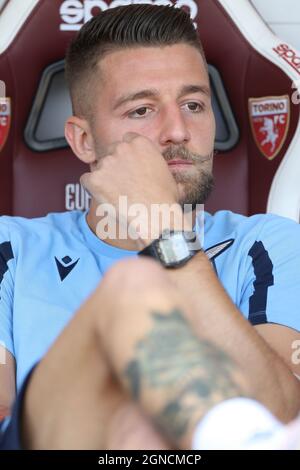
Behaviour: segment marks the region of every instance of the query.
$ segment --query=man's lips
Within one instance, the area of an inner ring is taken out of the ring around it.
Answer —
[[[167,162],[169,166],[184,165],[193,165],[193,162],[185,160],[173,160],[168,162]]]

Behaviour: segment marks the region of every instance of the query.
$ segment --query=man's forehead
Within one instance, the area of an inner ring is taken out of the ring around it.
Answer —
[[[158,47],[147,47],[129,48],[122,50],[118,50],[110,53],[104,58],[99,63],[102,82],[106,90],[111,89],[114,95],[134,94],[146,90],[154,90],[154,94],[158,94],[167,88],[171,89],[178,94],[183,94],[182,89],[194,86],[195,90],[197,86],[200,91],[209,95],[209,81],[207,71],[200,53],[197,49],[191,46],[181,44],[172,46]]]
[[[160,47],[159,46],[147,47],[142,46],[132,47],[128,47],[114,50],[106,54],[99,62],[99,66],[104,78],[111,80],[113,78],[118,78],[120,73],[128,75],[136,75],[137,70],[162,73],[161,72],[175,69],[183,73],[188,70],[189,73],[195,73],[205,74],[206,68],[202,57],[200,51],[193,46],[186,44],[177,44],[173,45]]]

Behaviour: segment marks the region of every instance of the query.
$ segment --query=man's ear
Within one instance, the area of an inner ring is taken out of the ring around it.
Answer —
[[[88,122],[84,119],[74,116],[70,116],[67,120],[65,124],[65,137],[67,141],[72,149],[74,153],[79,159],[85,163],[89,164],[93,164],[96,160],[96,158],[93,139]]]

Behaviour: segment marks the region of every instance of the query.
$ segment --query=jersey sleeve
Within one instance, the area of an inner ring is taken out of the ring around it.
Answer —
[[[273,323],[286,326],[300,331],[300,225],[291,220],[275,216],[266,216],[265,221],[250,245],[247,253],[246,272],[241,297],[240,309],[246,318],[254,325],[265,323]]]
[[[5,217],[0,217],[0,344],[14,356],[13,333],[13,309],[14,287],[14,272],[15,263],[12,240],[10,236],[9,225],[5,221]]]

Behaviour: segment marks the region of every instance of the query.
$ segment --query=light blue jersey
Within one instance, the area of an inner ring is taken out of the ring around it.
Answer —
[[[89,228],[84,213],[74,212],[51,214],[44,218],[30,219],[4,216],[0,218],[0,340],[16,359],[18,389],[29,370],[43,356],[83,302],[95,288],[108,268],[119,259],[136,256],[136,252],[115,248],[98,239]],[[247,218],[227,211],[221,211],[212,216],[206,213],[204,247],[226,291],[245,317],[253,324],[276,323],[300,330],[300,226],[292,221],[272,215],[258,215]]]

